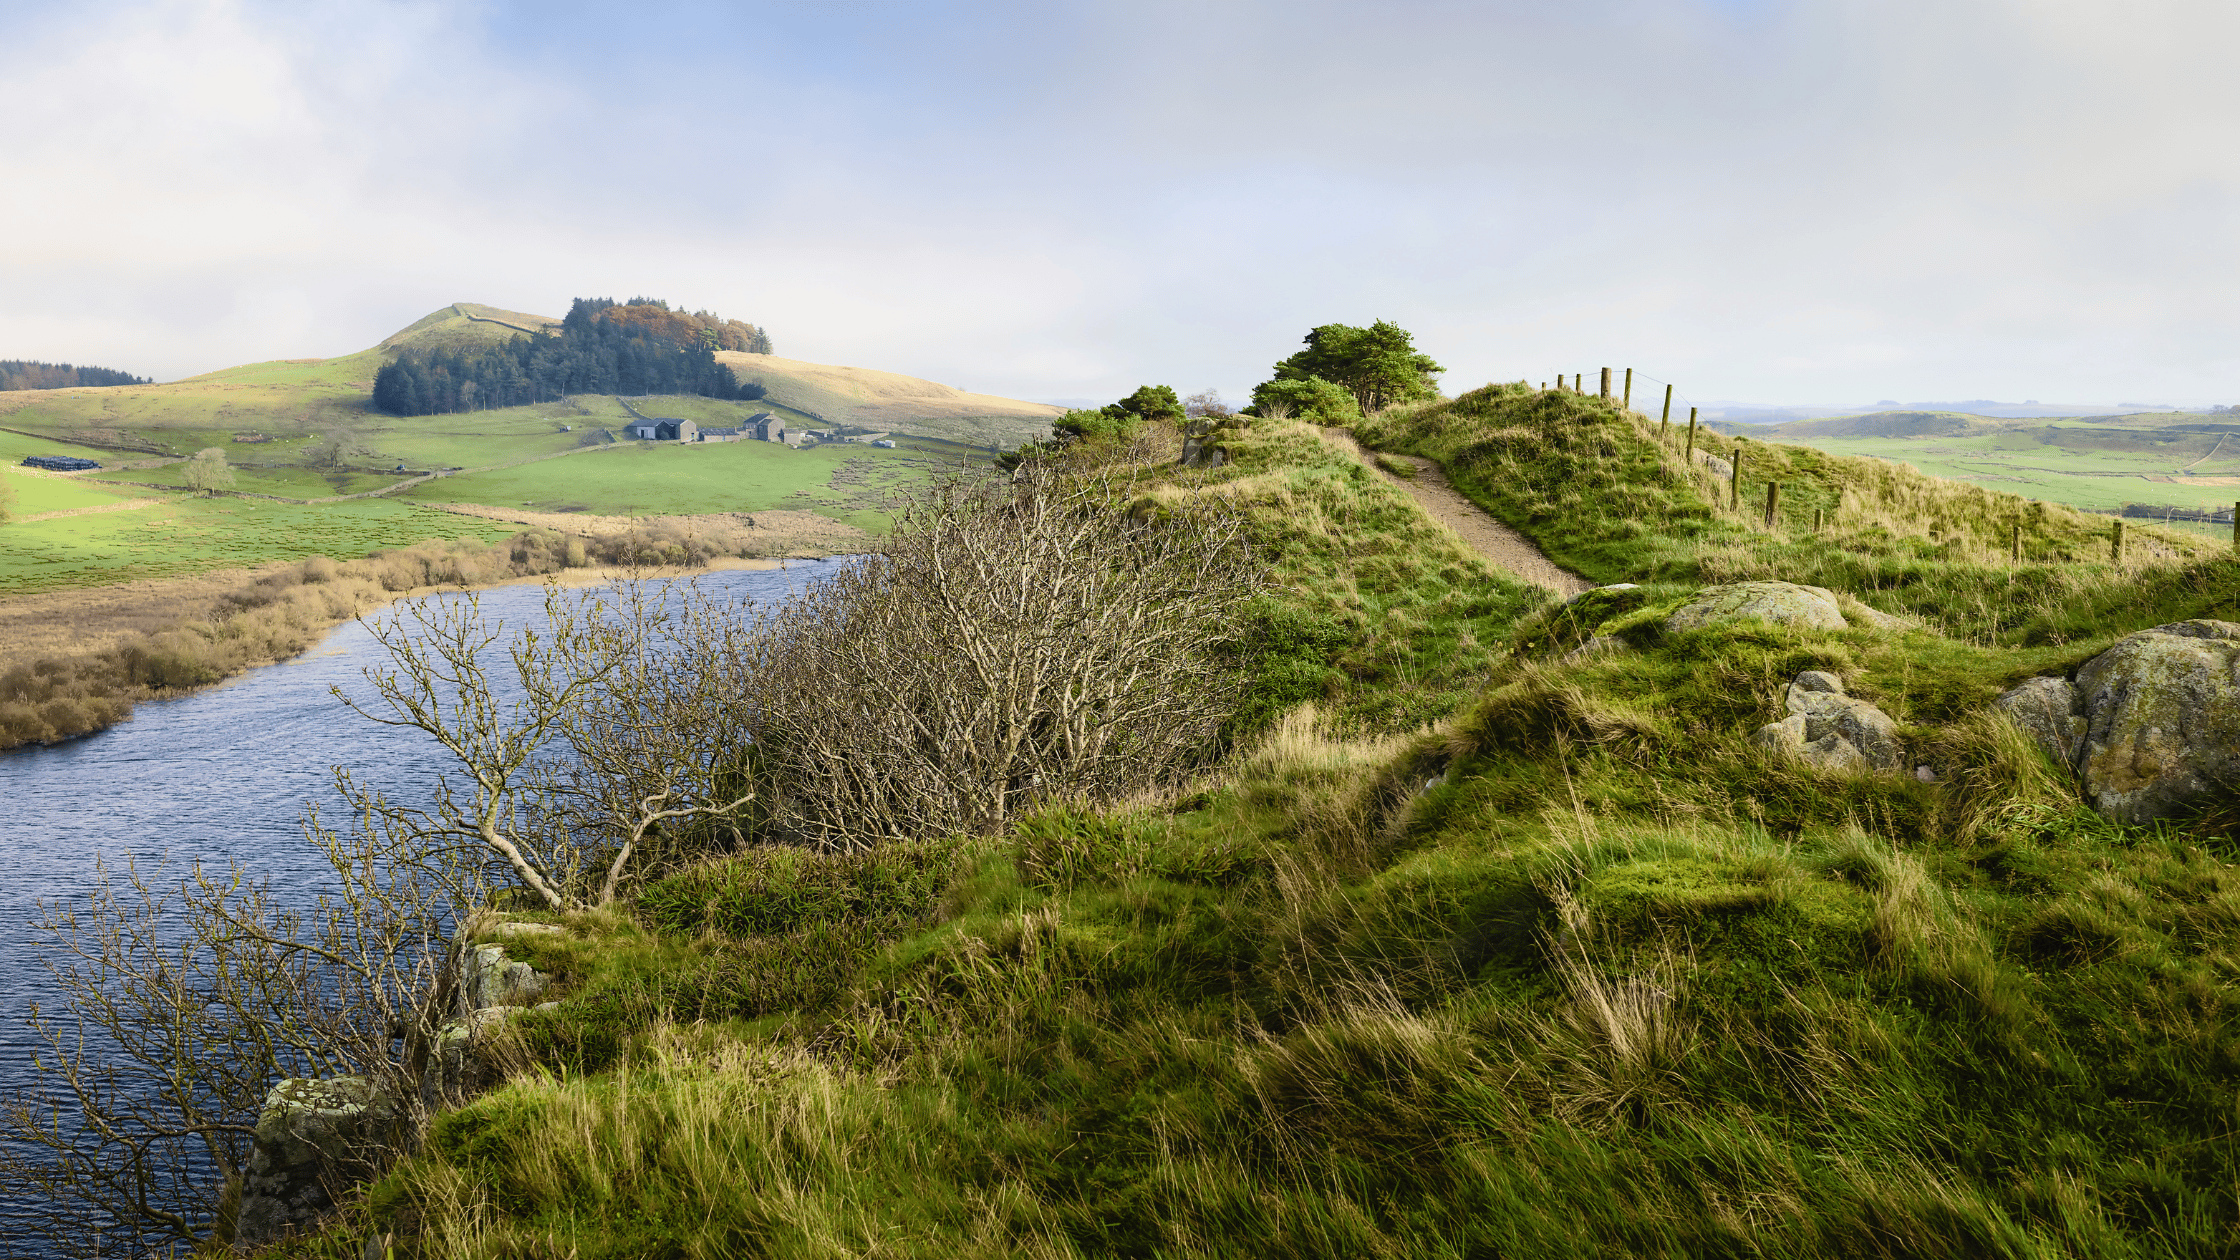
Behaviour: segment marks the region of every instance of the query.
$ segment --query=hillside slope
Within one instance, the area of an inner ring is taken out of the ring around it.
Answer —
[[[999,834],[831,856],[752,847],[646,886],[629,913],[545,916],[560,933],[505,935],[505,948],[555,976],[554,1008],[517,1016],[506,1084],[438,1122],[427,1143],[330,1234],[286,1253],[344,1256],[371,1230],[443,1257],[808,1256],[2219,1256],[2239,1233],[2240,1110],[2240,882],[2229,806],[2143,828],[2111,823],[1986,703],[2019,678],[2067,671],[2131,630],[2234,608],[2240,562],[2153,530],[2120,568],[2095,551],[2101,521],[1860,459],[1706,438],[1791,486],[1790,511],[1753,520],[1643,421],[1596,399],[1499,385],[1364,424],[1364,437],[1442,461],[1457,486],[1587,574],[1642,583],[1557,605],[1495,577],[1399,493],[1301,425],[1260,421],[1220,437],[1220,470],[1178,469],[1173,442],[1128,469],[1136,516],[1199,500],[1237,504],[1277,579],[1250,630],[1249,716],[1228,759],[1164,798],[1049,808]],[[1824,770],[1755,745],[1802,670],[1824,671],[1895,718],[1914,774]],[[1840,629],[1748,621],[1685,630],[1669,615],[1705,581],[1773,576],[1838,586],[1849,617]],[[1999,547],[2026,528],[2022,564]]]
[[[775,356],[722,352],[716,355],[745,381],[764,385],[770,399],[832,425],[904,431],[977,445],[1011,446],[1048,436],[1051,420],[1065,412],[1061,407],[968,392],[923,379],[872,369],[820,364]]]

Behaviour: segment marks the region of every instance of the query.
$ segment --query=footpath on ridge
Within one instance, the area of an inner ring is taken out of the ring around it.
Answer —
[[[1415,456],[1392,456],[1405,459],[1418,470],[1413,478],[1399,478],[1379,466],[1347,429],[1335,427],[1321,429],[1326,439],[1350,453],[1367,468],[1412,496],[1433,519],[1449,527],[1470,546],[1495,565],[1523,581],[1552,590],[1566,598],[1594,588],[1595,584],[1555,564],[1531,540],[1479,508],[1453,487],[1435,461]]]

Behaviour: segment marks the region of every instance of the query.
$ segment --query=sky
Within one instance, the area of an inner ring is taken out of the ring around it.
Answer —
[[[1036,400],[1113,398],[1147,382],[1240,398],[1316,324],[1394,320],[1446,368],[1445,389],[1626,366],[1690,399],[1792,404],[1959,398],[2240,403],[2239,7],[2228,0],[1360,0],[745,1],[719,4],[197,0],[0,2],[0,357],[98,364],[168,379],[249,361],[352,353],[453,300],[559,315],[573,296],[653,296],[766,326],[780,355],[905,372],[968,389]]]

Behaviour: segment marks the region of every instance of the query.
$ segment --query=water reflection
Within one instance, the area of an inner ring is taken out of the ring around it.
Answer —
[[[367,692],[360,671],[381,656],[363,625],[344,624],[303,655],[184,699],[140,705],[130,721],[99,734],[57,746],[0,753],[0,1012],[0,1092],[31,1084],[33,1039],[22,1018],[33,1001],[53,1007],[48,978],[29,924],[39,902],[77,901],[89,889],[95,860],[225,864],[237,860],[284,888],[308,891],[328,874],[324,861],[302,841],[299,820],[307,803],[332,804],[331,767],[346,766],[365,783],[408,789],[446,768],[439,749],[425,735],[376,725],[349,712],[328,693],[333,685],[359,696]],[[786,569],[722,571],[700,577],[703,590],[764,601],[782,600],[840,561],[795,562]],[[485,615],[515,624],[541,616],[543,589],[534,584],[495,588],[479,595]],[[38,1203],[0,1188],[0,1254],[39,1255],[21,1225]]]

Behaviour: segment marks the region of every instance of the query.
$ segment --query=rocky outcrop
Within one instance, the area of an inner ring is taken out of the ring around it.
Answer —
[[[245,1177],[235,1232],[236,1244],[257,1247],[310,1227],[330,1212],[356,1187],[378,1174],[389,1158],[413,1138],[409,1107],[364,1077],[345,1077],[329,1080],[291,1079],[277,1083],[265,1100]],[[439,1025],[427,1046],[415,1100],[421,1111],[458,1103],[494,1085],[499,1075],[489,1053],[491,1033],[551,986],[552,978],[510,958],[499,944],[462,944],[456,956],[459,970],[453,1013]],[[511,938],[563,931],[548,925],[485,921],[468,929]]]
[[[1825,588],[1775,581],[1758,581],[1708,587],[1667,617],[1666,624],[1671,631],[1684,631],[1711,625],[1754,619],[1777,624],[1826,629],[1842,629],[1848,626],[1836,595]]]
[[[327,1080],[290,1079],[277,1083],[267,1095],[246,1170],[234,1237],[238,1246],[261,1246],[310,1228],[335,1209],[349,1191],[375,1175],[404,1136],[404,1118],[393,1100],[362,1076]]]
[[[1845,695],[1839,677],[1823,671],[1804,671],[1793,680],[1784,697],[1789,716],[1759,729],[1751,737],[1759,745],[1795,756],[1811,764],[1831,769],[1893,771],[1904,769],[1905,749],[1898,737],[1896,723],[1872,703]]]
[[[2075,679],[2034,678],[2009,691],[1995,702],[2057,762],[2078,776],[2087,800],[2104,816],[2133,824],[2180,814],[2218,791],[2240,786],[2240,623],[2200,619],[2158,626],[2128,636],[2078,669]]]
[[[488,1008],[526,1006],[550,985],[550,978],[526,963],[509,959],[502,944],[484,944],[467,947],[463,956],[455,1013],[463,1017]],[[521,924],[503,924],[500,929],[545,928],[549,925]]]

